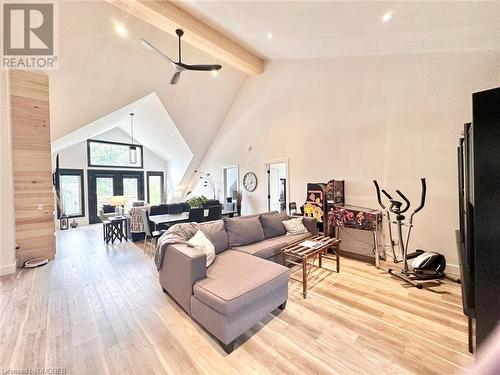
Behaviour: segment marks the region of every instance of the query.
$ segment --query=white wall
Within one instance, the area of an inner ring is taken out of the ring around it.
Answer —
[[[0,109],[1,113],[0,136],[0,236],[0,275],[8,274],[15,272],[16,268],[15,233],[14,203],[13,194],[13,187],[12,164],[10,111],[10,105],[7,72],[4,70],[0,70]]]
[[[87,225],[89,220],[88,217],[89,212],[88,201],[88,188],[87,171],[88,167],[87,154],[87,141],[83,141],[75,145],[59,151],[59,167],[65,169],[84,169],[85,217],[75,218],[79,225]],[[144,169],[132,169],[135,171],[163,171],[165,179],[167,178],[167,163],[148,149],[143,147]],[[116,128],[111,130],[93,138],[92,139],[116,142],[130,143],[130,137],[120,129]],[[144,197],[147,201],[147,181],[146,174],[144,174]],[[102,169],[109,170],[113,168],[106,168],[92,167],[89,169]],[[55,155],[52,156],[55,160]]]
[[[254,171],[259,179],[256,191],[243,197],[243,214],[267,210],[265,164],[268,160],[289,158],[290,201],[304,204],[307,182],[325,182],[333,178],[346,180],[346,201],[351,204],[378,208],[372,182],[375,178],[389,190],[399,188],[415,202],[419,199],[419,177],[426,177],[428,182],[427,206],[414,218],[415,227],[410,247],[436,250],[445,254],[451,271],[456,271],[457,258],[454,231],[457,227],[457,181],[456,146],[464,123],[471,120],[471,93],[499,85],[500,51],[443,53],[276,61],[269,62],[264,74],[247,80],[220,128],[200,168],[213,174],[220,181],[221,165],[240,164],[240,177],[248,171]],[[344,249],[371,254],[371,235],[357,230],[342,234]]]

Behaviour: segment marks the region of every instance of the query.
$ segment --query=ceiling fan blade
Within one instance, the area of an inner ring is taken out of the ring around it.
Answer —
[[[140,40],[144,47],[155,52],[160,56],[166,59],[172,63],[172,64],[177,65],[178,63],[174,61],[162,52],[157,48],[150,43],[144,39],[140,39]]]
[[[170,80],[170,84],[174,85],[175,84],[178,82],[181,72],[182,71],[176,71],[172,77],[171,82]]]
[[[222,67],[223,66],[214,64],[210,65],[191,65],[180,63],[180,66],[187,70],[204,71],[213,71],[220,70]]]

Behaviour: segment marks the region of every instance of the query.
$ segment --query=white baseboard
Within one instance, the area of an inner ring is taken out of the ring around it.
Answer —
[[[0,266],[0,276],[11,274],[15,272],[16,272],[17,267],[16,263],[15,263],[8,265]]]
[[[459,278],[460,276],[460,270],[459,265],[451,264],[446,264],[446,268],[445,273],[448,275],[455,276],[453,277]]]

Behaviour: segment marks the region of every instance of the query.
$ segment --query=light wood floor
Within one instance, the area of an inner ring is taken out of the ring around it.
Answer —
[[[151,260],[142,253],[141,247],[131,242],[106,246],[102,243],[100,226],[90,226],[58,233],[57,259],[46,266],[33,270],[23,270],[13,275],[0,277],[0,368],[63,368],[70,374],[120,374],[124,373],[191,374],[453,374],[468,366],[473,359],[466,351],[466,320],[461,312],[460,287],[451,281],[431,290],[408,288],[373,266],[353,260],[342,259],[340,274],[321,271],[316,273],[306,300],[301,297],[301,283],[291,282],[287,309],[281,313],[277,310],[241,338],[234,352],[228,356],[203,329],[192,321],[161,289],[157,281],[157,272]]]

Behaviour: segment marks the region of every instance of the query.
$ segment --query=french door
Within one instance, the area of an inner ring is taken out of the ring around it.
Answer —
[[[99,210],[106,204],[111,204],[112,196],[124,196],[127,201],[144,200],[144,173],[141,171],[120,171],[98,170],[88,170],[88,191],[89,219],[90,224],[101,222],[99,216]]]

